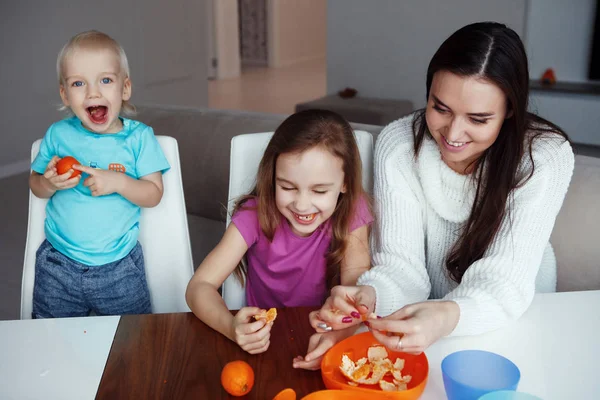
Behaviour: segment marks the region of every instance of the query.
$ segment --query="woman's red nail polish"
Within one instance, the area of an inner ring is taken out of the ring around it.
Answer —
[[[381,316],[377,316],[377,319],[382,319],[382,317]]]
[[[352,318],[348,316],[346,318],[345,316],[342,320],[343,323],[348,323],[352,322]]]
[[[356,318],[360,318],[360,314],[358,312],[354,311],[351,314],[352,317]]]
[[[368,321],[364,321],[365,326],[370,327],[370,323]]]

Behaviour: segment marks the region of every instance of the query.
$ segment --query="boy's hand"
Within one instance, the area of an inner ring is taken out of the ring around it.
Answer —
[[[270,344],[270,333],[273,322],[266,324],[264,320],[253,321],[253,316],[262,311],[256,307],[244,307],[234,316],[232,326],[232,338],[242,349],[251,354],[257,354],[265,352],[268,348]]]
[[[73,168],[89,175],[84,181],[84,186],[88,187],[91,191],[92,196],[96,197],[120,192],[127,177],[124,173],[107,170],[93,168],[80,165],[74,165]]]
[[[78,185],[80,179],[79,175],[70,179],[73,170],[69,170],[69,171],[61,175],[58,174],[56,167],[56,165],[60,159],[58,156],[54,156],[49,162],[43,175],[47,188],[54,191],[70,189]]]

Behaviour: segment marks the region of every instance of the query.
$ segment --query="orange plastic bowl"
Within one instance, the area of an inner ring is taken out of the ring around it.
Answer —
[[[394,362],[397,357],[405,360],[405,365],[402,374],[413,376],[406,391],[394,392],[383,392],[378,385],[366,385],[352,386],[347,384],[348,380],[339,369],[343,355],[346,354],[354,361],[367,356],[368,348],[375,345],[381,345],[369,331],[364,333],[355,335],[340,342],[331,348],[324,357],[321,364],[321,372],[325,386],[329,389],[359,391],[369,395],[369,398],[413,400],[419,398],[425,388],[429,371],[428,360],[424,353],[414,355],[387,349],[390,360]],[[386,379],[391,381],[391,377],[387,375]]]
[[[365,400],[365,394],[356,391],[334,390],[322,390],[320,391],[314,392],[302,398],[301,400]],[[373,396],[368,397],[373,399]]]

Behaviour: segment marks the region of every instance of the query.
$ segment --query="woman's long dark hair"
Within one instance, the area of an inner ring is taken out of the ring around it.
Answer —
[[[533,166],[532,144],[534,140],[544,133],[552,132],[554,137],[564,140],[569,140],[561,128],[527,111],[529,94],[529,77],[527,57],[522,41],[516,32],[502,24],[491,22],[482,22],[465,26],[454,33],[443,43],[434,55],[428,67],[426,85],[428,101],[433,77],[437,71],[447,71],[462,77],[474,77],[486,80],[496,85],[504,92],[507,102],[507,116],[496,140],[473,165],[472,173],[476,183],[476,192],[471,214],[446,260],[447,271],[453,280],[460,283],[464,274],[471,264],[482,258],[498,232],[505,218],[510,218],[510,195],[513,190],[527,181],[533,175],[533,167],[528,177],[518,178],[518,169],[526,150]],[[418,111],[413,121],[414,149],[417,156],[426,134],[431,135],[427,127],[424,109]]]

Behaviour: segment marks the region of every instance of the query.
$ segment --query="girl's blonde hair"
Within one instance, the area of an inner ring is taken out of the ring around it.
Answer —
[[[107,34],[95,30],[85,31],[74,36],[63,46],[58,55],[56,64],[57,76],[59,85],[65,85],[64,73],[66,59],[77,50],[82,48],[95,50],[102,49],[108,49],[113,51],[119,60],[121,72],[128,78],[131,79],[130,71],[127,57],[125,52],[121,45]],[[136,114],[135,106],[130,101],[123,101],[121,109],[121,113],[126,116],[132,116]],[[70,108],[62,104],[59,110],[70,112]]]
[[[245,203],[250,199],[256,199],[256,206],[260,227],[265,235],[271,242],[282,217],[276,205],[275,194],[275,183],[276,163],[279,156],[285,153],[300,153],[318,147],[326,150],[343,161],[344,182],[347,191],[339,195],[336,207],[331,219],[331,243],[326,257],[327,269],[327,286],[331,287],[340,283],[340,269],[347,246],[346,238],[349,233],[350,223],[357,209],[358,202],[363,199],[371,209],[370,198],[364,190],[362,184],[362,165],[359,151],[352,128],[346,120],[334,112],[323,110],[305,110],[290,116],[277,128],[266,149],[259,166],[255,187],[249,194],[240,198],[234,206],[233,213],[245,208]],[[234,272],[239,281],[243,284],[247,273],[246,263],[243,259]]]

